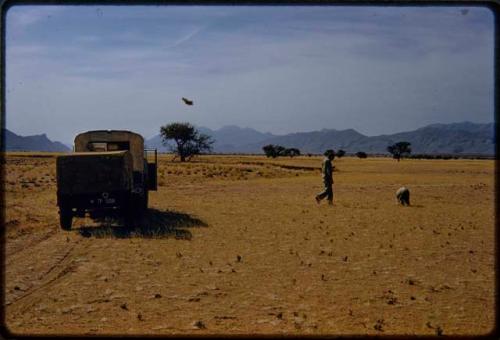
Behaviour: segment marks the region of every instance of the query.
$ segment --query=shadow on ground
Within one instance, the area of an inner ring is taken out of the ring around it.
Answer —
[[[111,238],[129,238],[133,237],[146,238],[172,238],[190,240],[192,237],[192,233],[184,228],[201,227],[209,226],[203,221],[184,213],[172,211],[162,211],[155,209],[148,209],[142,219],[136,223],[136,226],[132,227],[110,225],[120,220],[118,216],[98,217],[94,218],[95,221],[107,223],[104,225],[95,227],[85,226],[76,230],[82,237]]]

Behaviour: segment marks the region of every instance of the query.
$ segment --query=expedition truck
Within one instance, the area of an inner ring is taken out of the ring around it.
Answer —
[[[110,210],[117,211],[124,217],[126,225],[130,225],[136,217],[140,216],[147,210],[149,190],[157,190],[157,149],[144,149],[144,138],[140,135],[129,131],[113,130],[99,130],[86,132],[76,135],[74,142],[74,153],[58,156],[56,162],[57,192],[57,202],[59,209],[61,229],[70,230],[74,216],[84,217],[87,212],[91,214],[109,212]]]

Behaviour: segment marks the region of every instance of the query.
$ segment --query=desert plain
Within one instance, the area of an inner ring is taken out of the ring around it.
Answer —
[[[201,156],[184,164],[172,159],[172,155],[159,155],[158,191],[150,192],[148,213],[137,227],[126,230],[119,219],[76,218],[71,232],[60,229],[56,202],[55,153],[6,153],[4,157],[4,246],[3,322],[8,331],[17,335],[178,335],[182,334],[269,335],[477,335],[492,332],[495,320],[495,229],[494,160],[395,160],[383,157],[362,159],[347,157],[334,160],[334,205],[317,204],[313,196],[322,189],[320,156],[269,159],[262,156]],[[404,207],[396,205],[395,192],[403,184],[410,189],[412,206]]]

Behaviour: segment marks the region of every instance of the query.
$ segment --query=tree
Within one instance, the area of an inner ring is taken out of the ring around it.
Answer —
[[[336,152],[336,156],[339,158],[343,157],[346,153],[344,150],[340,149]]]
[[[356,156],[359,158],[367,158],[367,154],[364,152],[360,151],[356,153]]]
[[[387,147],[387,151],[393,155],[393,158],[398,160],[398,163],[401,157],[408,156],[411,152],[411,143],[403,141],[401,141]]]
[[[188,158],[189,159],[195,155],[201,154],[204,152],[208,152],[212,150],[212,145],[214,141],[211,137],[205,134],[199,133],[195,127],[189,123],[174,122],[170,124],[165,125],[160,128],[160,133],[164,145],[167,145],[168,140],[173,140],[176,144],[170,148],[180,157],[181,162],[184,162]]]
[[[283,156],[287,156],[292,157],[301,155],[300,154],[300,150],[296,148],[286,148],[283,152]]]
[[[262,148],[266,156],[269,157],[276,158],[278,155],[277,151],[274,145],[270,144],[268,145],[267,145]]]
[[[287,156],[292,157],[301,155],[300,154],[300,150],[296,148],[286,148],[280,145],[274,145],[271,144],[267,145],[262,148],[267,157],[270,157],[275,158],[281,156]]]
[[[275,145],[274,148],[277,156],[284,156],[285,154],[285,152],[286,148],[280,145]]]

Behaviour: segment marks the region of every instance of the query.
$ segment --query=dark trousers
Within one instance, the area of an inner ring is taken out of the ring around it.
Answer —
[[[325,198],[326,197],[329,202],[332,202],[333,200],[333,191],[332,184],[334,184],[330,181],[326,180],[324,182],[324,186],[325,186],[324,190],[316,196],[320,200]]]

